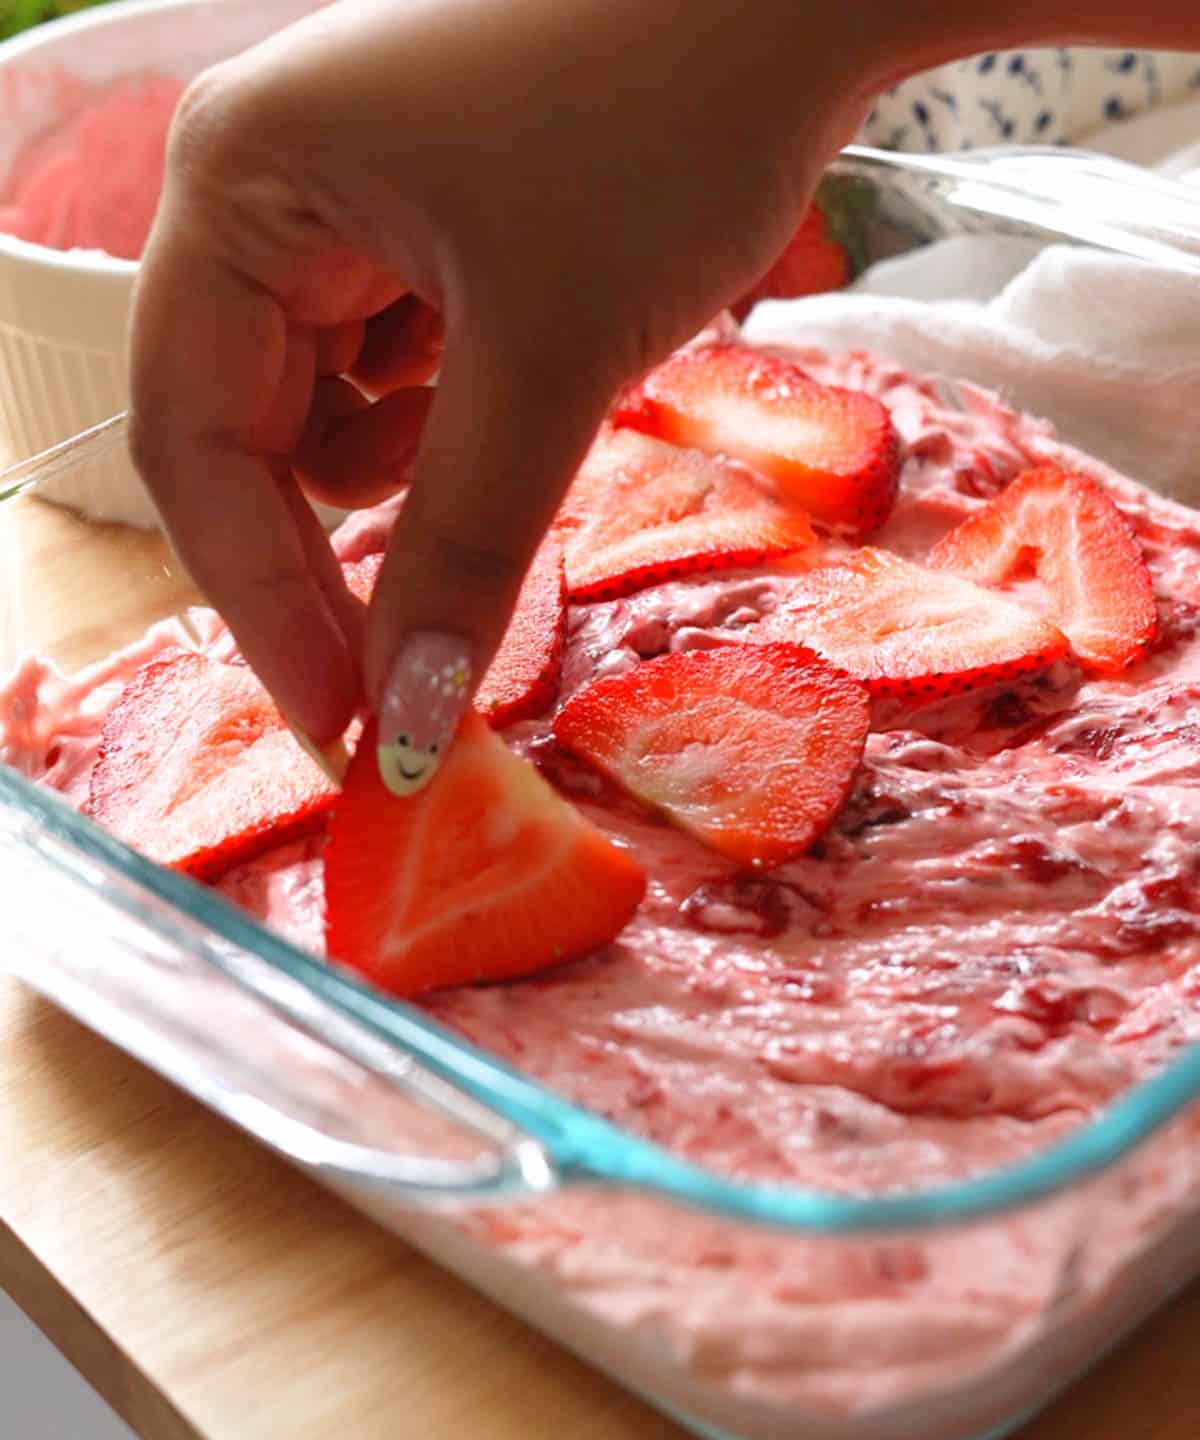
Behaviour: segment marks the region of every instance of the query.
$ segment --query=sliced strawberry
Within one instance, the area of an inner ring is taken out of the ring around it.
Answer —
[[[524,580],[508,630],[476,694],[475,705],[497,729],[541,713],[553,702],[558,686],[566,640],[567,616],[567,592],[562,553],[557,544],[549,540],[538,552]],[[342,567],[348,588],[364,603],[369,603],[382,563],[382,555],[371,555]]]
[[[793,363],[733,345],[685,349],[677,353],[622,397],[615,412],[616,423],[651,433],[671,442],[741,459],[778,483],[785,493],[827,526],[856,535],[867,534],[885,521],[896,497],[900,469],[898,437],[886,408],[866,393],[818,385]]]
[[[496,729],[540,713],[551,704],[557,693],[567,632],[567,588],[562,551],[554,543],[543,544],[526,575],[512,619],[500,647],[476,693],[475,706]]]
[[[1032,569],[1048,593],[1050,618],[1065,632],[1077,657],[1086,669],[1103,675],[1120,672],[1140,657],[1156,636],[1158,620],[1151,581],[1142,553],[1127,521],[1098,484],[1082,475],[1046,466],[1024,473],[988,504],[972,514],[932,549],[928,563],[986,585],[997,585]]]
[[[869,701],[865,688],[808,651],[789,644],[739,645],[673,654],[641,665],[626,674],[598,682],[570,700],[554,720],[555,739],[591,762],[631,793],[741,866],[775,866],[805,851],[841,809],[861,758],[869,721]]]
[[[806,212],[798,230],[766,275],[732,309],[736,317],[741,320],[760,300],[797,298],[844,288],[853,279],[853,269],[849,253],[834,231],[820,205],[814,202]]]
[[[331,822],[325,869],[328,950],[332,957],[362,972],[381,988],[401,997],[447,986],[514,979],[581,956],[615,939],[644,896],[645,875],[631,854],[610,842],[542,779],[533,766],[513,755],[479,715],[469,712],[437,774],[419,794],[399,800],[385,789],[376,765],[374,726],[365,732]]]
[[[925,700],[1021,679],[1042,670],[1069,652],[1067,640],[1055,627],[1020,606],[957,577],[918,566],[885,551],[864,546],[839,562],[807,571],[791,580],[778,608],[762,623],[761,634],[772,640],[787,640],[807,645],[864,682],[875,696]]]
[[[382,553],[368,554],[358,561],[343,563],[342,568],[343,576],[348,589],[364,604],[369,604],[383,561]]]
[[[320,829],[337,791],[298,745],[262,686],[247,667],[215,663],[195,654],[180,653],[148,663],[138,671],[106,719],[91,780],[90,810],[100,824],[153,860],[209,881],[264,849]]]
[[[630,430],[602,430],[580,469],[555,522],[554,533],[564,545],[569,593],[576,602],[609,599],[691,572],[757,564],[803,549],[816,539],[806,516],[745,470]]]

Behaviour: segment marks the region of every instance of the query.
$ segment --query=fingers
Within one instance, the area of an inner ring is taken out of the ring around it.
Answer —
[[[293,461],[298,480],[311,498],[339,508],[358,508],[375,504],[395,493],[409,478],[434,392],[426,387],[406,387],[372,403],[346,379],[329,377],[317,381],[308,420]]]
[[[218,260],[184,208],[168,213],[158,227],[144,259],[133,319],[131,433],[136,463],[157,504],[180,559],[229,624],[244,655],[286,714],[320,742],[343,731],[357,704],[360,681],[351,642],[314,567],[311,539],[297,527],[291,481],[270,452],[290,450],[297,437],[287,434],[287,413],[294,415],[295,355],[290,352],[288,323],[277,300]],[[261,431],[264,417],[270,417],[270,445],[263,449]],[[311,346],[301,366],[314,364]]]
[[[425,384],[441,365],[445,334],[443,317],[415,295],[409,294],[371,319],[366,329],[361,348],[352,366],[345,367],[366,392],[377,395],[399,387]]]
[[[307,257],[303,269],[293,276],[281,295],[295,323],[318,327],[340,326],[348,320],[366,320],[395,303],[404,293],[404,287],[392,277],[383,274],[375,263],[345,246],[325,245]]]
[[[331,326],[317,332],[316,343],[316,374],[321,375],[341,375],[350,371],[361,351],[366,332],[366,320],[355,319],[336,326]]]
[[[615,386],[559,356],[485,343],[466,334],[452,337],[412,488],[392,536],[369,613],[365,668],[367,695],[379,714],[379,761],[384,781],[398,793],[407,793],[429,780],[502,636],[527,567],[605,411]]]
[[[311,390],[312,403],[294,459],[296,477],[310,498],[340,508],[359,508],[379,503],[407,482],[434,393],[423,386],[440,368],[445,328],[439,313],[410,293],[365,321],[357,319],[317,331],[315,369],[320,378]]]
[[[274,394],[265,413],[248,427],[245,434],[245,446],[252,453],[281,461],[287,456],[304,424],[312,396],[317,355],[317,345],[312,333],[287,330],[285,334],[283,358]]]

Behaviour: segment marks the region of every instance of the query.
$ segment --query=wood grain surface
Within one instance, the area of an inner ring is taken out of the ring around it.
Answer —
[[[679,1440],[683,1432],[291,1170],[162,1080],[12,982],[0,980],[0,1284],[145,1440],[546,1440]],[[24,500],[0,520],[0,667],[22,649],[48,649],[69,667],[96,657],[174,607],[187,590],[155,540],[80,522]],[[1200,1288],[1193,1288],[1028,1429],[1020,1440],[1196,1440],[1200,1432]],[[21,597],[20,576],[62,562],[64,540],[71,544],[70,570],[57,573],[61,600],[33,605]],[[132,569],[153,578],[136,597],[118,578]]]

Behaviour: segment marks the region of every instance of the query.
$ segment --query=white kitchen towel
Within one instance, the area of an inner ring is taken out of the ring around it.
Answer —
[[[1053,421],[1062,438],[1160,491],[1190,503],[1200,504],[1200,280],[1115,256],[1077,247],[977,236],[959,237],[877,267],[850,291],[758,306],[746,325],[747,338],[768,343],[798,343],[836,350],[867,349],[889,356],[916,371],[965,378],[998,392],[1009,405]],[[1087,137],[1085,143],[1199,181],[1200,104],[1193,101]]]

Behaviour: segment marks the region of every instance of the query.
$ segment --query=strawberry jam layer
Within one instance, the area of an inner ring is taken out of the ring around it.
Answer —
[[[768,874],[748,875],[628,801],[552,741],[549,716],[511,728],[507,739],[595,821],[632,847],[651,878],[647,898],[618,943],[584,961],[520,984],[444,991],[423,1002],[430,1015],[569,1097],[686,1158],[728,1175],[869,1195],[980,1173],[1045,1149],[1200,1036],[1200,518],[1059,444],[1051,429],[964,385],[965,411],[944,404],[936,388],[875,357],[791,353],[818,381],[867,390],[889,407],[903,443],[900,499],[873,543],[919,562],[938,539],[1024,469],[1053,462],[1096,477],[1134,525],[1152,574],[1163,626],[1152,654],[1117,679],[1087,679],[1068,661],[1019,686],[914,709],[880,703],[856,785],[834,825],[809,854]],[[727,1232],[703,1216],[658,1218],[647,1203],[579,1192],[560,1198],[551,1216],[532,1209],[468,1221],[477,1238],[547,1272],[604,1318],[643,1327],[692,1373],[751,1398],[785,1399],[844,1414],[903,1396],[927,1373],[945,1385],[1005,1356],[1062,1283],[1063,1237],[1020,1215],[969,1238],[805,1247],[773,1234]],[[561,697],[659,654],[751,638],[787,588],[787,565],[674,582],[572,610]],[[165,645],[197,643],[166,625],[138,647],[71,681],[30,660],[0,693],[0,757],[81,802],[102,718],[136,668]],[[267,924],[316,951],[323,945],[320,841],[284,846],[225,877],[220,889]],[[1113,1266],[1137,1251],[1163,1207],[1148,1192],[1087,1222]],[[350,559],[380,544],[387,526],[368,516],[353,520],[337,543]],[[218,655],[229,640],[211,619],[200,644]],[[1037,587],[1021,581],[1012,595],[1037,608]]]

